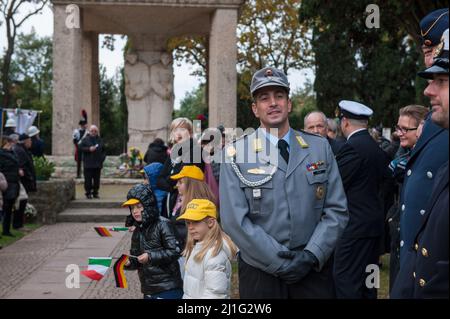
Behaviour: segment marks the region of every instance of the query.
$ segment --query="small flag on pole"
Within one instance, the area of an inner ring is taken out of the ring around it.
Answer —
[[[112,237],[111,233],[109,231],[106,227],[102,227],[102,226],[100,227],[94,227],[95,231],[102,237]]]
[[[89,257],[88,268],[87,270],[81,271],[81,274],[93,280],[101,280],[105,275],[110,266],[112,261],[112,257]]]
[[[124,266],[128,259],[128,255],[123,254],[115,263],[113,269],[114,267],[114,275],[116,283],[116,287],[121,288],[127,288],[128,286],[126,278],[124,274]]]
[[[109,229],[109,230],[118,232],[121,231],[127,231],[129,230],[128,227],[119,227],[115,226]]]

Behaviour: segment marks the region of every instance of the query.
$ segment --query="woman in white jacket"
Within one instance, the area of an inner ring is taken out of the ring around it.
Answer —
[[[183,254],[186,258],[183,288],[184,292],[183,299],[230,299],[230,286],[232,269],[230,261],[236,256],[237,248],[230,238],[222,230],[217,220],[217,212],[216,207],[211,201],[204,199],[193,199],[187,206],[184,214],[177,218],[186,220],[188,232],[186,247]]]

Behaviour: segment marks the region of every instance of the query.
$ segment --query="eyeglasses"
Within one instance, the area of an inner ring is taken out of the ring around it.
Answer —
[[[405,134],[410,131],[413,131],[418,129],[418,127],[409,128],[401,127],[397,125],[395,127],[395,131],[399,132],[403,134]]]

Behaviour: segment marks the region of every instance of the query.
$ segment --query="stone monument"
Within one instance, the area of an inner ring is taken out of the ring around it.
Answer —
[[[167,52],[167,41],[173,37],[196,35],[208,37],[208,90],[209,126],[215,127],[220,124],[230,128],[236,126],[236,90],[237,82],[236,67],[237,57],[236,32],[238,12],[244,0],[95,0],[52,0],[54,16],[53,55],[53,100],[52,153],[56,156],[70,156],[73,152],[71,135],[78,122],[81,109],[85,109],[93,124],[100,125],[98,49],[99,45],[98,34],[120,34],[129,36],[135,55],[126,56],[125,72],[127,80],[126,96],[129,109],[129,137],[128,146],[136,146],[144,153],[148,145],[156,136],[167,140],[167,128],[170,123],[174,100],[173,89],[173,69],[170,52]]]

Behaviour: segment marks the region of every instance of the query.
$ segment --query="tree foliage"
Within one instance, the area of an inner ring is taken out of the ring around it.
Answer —
[[[45,153],[51,153],[52,131],[52,50],[52,39],[49,37],[39,37],[33,28],[30,34],[20,34],[17,36],[16,49],[11,61],[10,72],[10,77],[15,79],[13,89],[11,92],[11,104],[16,105],[15,101],[21,98],[22,102],[21,107],[25,109],[41,110],[42,112],[34,124],[39,126],[41,138],[45,141]]]
[[[314,86],[317,96],[317,106],[329,116],[333,115],[340,99],[358,100],[374,109],[373,125],[393,126],[398,116],[398,109],[408,104],[425,103],[422,93],[425,82],[417,78],[416,73],[424,66],[417,41],[418,23],[422,17],[434,8],[424,1],[407,1],[410,6],[403,1],[353,1],[303,0],[299,15],[301,23],[310,27],[313,31],[312,45],[315,57],[316,75]],[[378,4],[380,11],[380,28],[367,28],[365,24],[367,15],[365,11],[367,4]],[[412,24],[416,24],[414,37],[408,33]]]
[[[124,97],[124,84],[123,69],[118,72],[113,78],[109,78],[107,75],[105,66],[100,65],[100,88],[99,93],[100,121],[101,135],[105,145],[105,150],[108,155],[119,155],[126,151],[127,131],[123,129],[126,125],[127,120],[126,105],[122,99],[122,94]]]
[[[0,3],[0,13],[2,20],[1,22],[5,24],[6,36],[7,43],[5,52],[1,61],[1,82],[2,102],[5,107],[11,105],[10,96],[10,88],[12,80],[10,69],[12,57],[14,53],[16,37],[18,31],[25,21],[26,21],[31,17],[41,12],[48,2],[48,0],[2,0]],[[25,7],[31,4],[31,8],[24,13]]]

